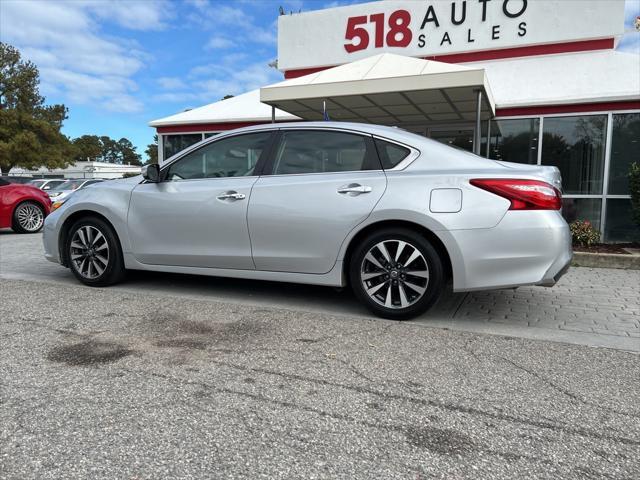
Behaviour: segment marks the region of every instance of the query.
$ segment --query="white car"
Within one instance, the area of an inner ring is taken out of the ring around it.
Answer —
[[[40,190],[47,191],[51,190],[62,184],[67,180],[63,179],[35,179],[28,182],[28,184],[40,189]]]
[[[54,188],[50,189],[47,193],[53,202],[59,202],[65,199],[72,193],[76,191],[92,184],[98,183],[104,181],[101,179],[74,179],[70,180],[66,180]]]

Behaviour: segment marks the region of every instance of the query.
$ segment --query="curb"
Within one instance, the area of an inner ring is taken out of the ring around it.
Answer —
[[[571,265],[577,267],[606,268],[611,268],[633,270],[640,270],[640,255],[626,254],[615,254],[599,253],[577,252],[574,251]]]

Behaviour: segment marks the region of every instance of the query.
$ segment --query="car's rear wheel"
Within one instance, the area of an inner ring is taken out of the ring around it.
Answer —
[[[17,233],[36,233],[41,230],[44,224],[45,212],[42,206],[35,202],[31,201],[26,201],[19,204],[14,210],[12,222],[12,229]]]
[[[116,234],[110,225],[101,219],[93,217],[86,217],[73,224],[67,236],[66,253],[71,270],[78,280],[87,285],[96,287],[107,286],[118,282],[124,278],[125,271],[121,248]]]
[[[444,278],[442,261],[437,252],[428,240],[418,233],[408,229],[395,229],[376,232],[365,238],[352,254],[350,266],[350,281],[355,294],[361,302],[377,315],[386,318],[400,320],[412,318],[428,310],[438,299],[443,289]]]

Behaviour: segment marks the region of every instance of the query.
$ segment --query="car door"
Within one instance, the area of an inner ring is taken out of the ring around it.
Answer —
[[[371,137],[347,131],[326,129],[282,129],[278,136],[277,143],[262,175],[254,185],[248,215],[254,262],[258,270],[321,274],[330,271],[334,265],[341,245],[350,231],[367,218],[385,191],[386,177],[382,169]]]
[[[128,216],[128,228],[134,255],[141,263],[179,266],[236,269],[254,269],[247,223],[247,208],[252,188],[258,177],[255,170],[261,157],[269,147],[272,134],[270,130],[217,139],[188,153],[162,169],[160,183],[142,183],[133,189]]]

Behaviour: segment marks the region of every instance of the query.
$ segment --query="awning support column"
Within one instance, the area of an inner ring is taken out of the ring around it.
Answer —
[[[475,135],[474,136],[473,150],[475,154],[480,155],[481,133],[481,121],[482,99],[482,90],[478,90],[477,93],[476,119]]]
[[[491,118],[487,118],[487,135],[486,154],[486,158],[490,158],[490,150],[491,130]]]
[[[275,123],[275,106],[272,105],[271,112],[271,123]]]

